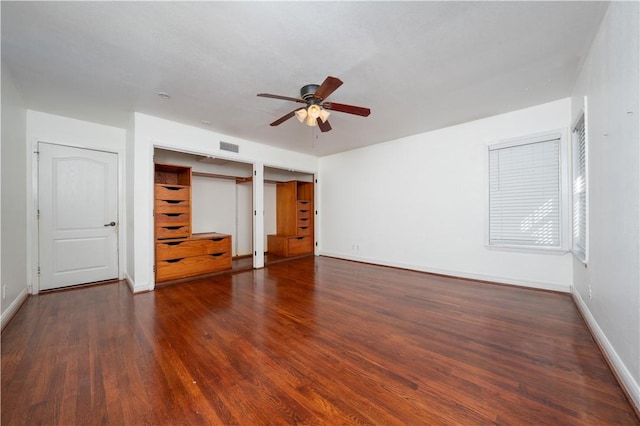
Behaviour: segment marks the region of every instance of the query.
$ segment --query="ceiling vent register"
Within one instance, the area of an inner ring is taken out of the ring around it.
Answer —
[[[226,142],[220,141],[219,149],[222,151],[226,151],[230,152],[239,153],[239,145],[234,144]]]

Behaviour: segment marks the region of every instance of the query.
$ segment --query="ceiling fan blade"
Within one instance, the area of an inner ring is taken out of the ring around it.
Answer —
[[[277,126],[287,120],[291,118],[296,114],[294,113],[298,110],[294,110],[285,115],[271,123],[270,122],[270,126]]]
[[[339,87],[344,83],[336,77],[328,76],[322,84],[316,91],[314,96],[322,100],[328,97],[332,93]]]
[[[291,101],[301,103],[305,103],[307,102],[301,99],[283,96],[270,94],[264,93],[260,93],[262,94],[257,94],[257,96],[262,97],[271,98],[275,99]]]
[[[365,117],[369,116],[371,112],[369,108],[337,103],[331,102],[322,103],[322,107],[329,110],[347,113],[361,116]]]
[[[332,130],[332,128],[328,121],[328,120],[323,122],[319,116],[316,120],[317,120],[317,122],[318,126],[322,132],[327,132],[331,130]]]

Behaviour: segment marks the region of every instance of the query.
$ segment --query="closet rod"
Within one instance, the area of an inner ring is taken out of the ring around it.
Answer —
[[[247,177],[216,174],[208,173],[204,172],[192,171],[192,175],[195,176],[214,178],[225,179],[230,180],[234,180],[238,183],[250,182],[254,179],[251,176]],[[264,182],[267,183],[277,184],[278,183],[284,183],[284,181],[280,181],[272,180],[265,179]]]
[[[240,179],[244,179],[244,177],[225,175],[208,173],[202,172],[192,171],[192,175],[195,176],[206,177],[224,179],[235,180]]]
[[[253,181],[253,177],[250,176],[250,177],[236,179],[236,183],[252,182]],[[264,179],[263,182],[266,183],[274,184],[285,183],[285,181],[281,181],[266,179]]]

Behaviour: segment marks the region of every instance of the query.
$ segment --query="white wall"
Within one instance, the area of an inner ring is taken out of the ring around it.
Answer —
[[[315,157],[268,146],[143,114],[135,113],[135,130],[133,180],[128,190],[135,193],[134,202],[134,220],[136,224],[133,247],[135,253],[133,259],[136,273],[132,287],[134,292],[150,290],[154,288],[153,269],[153,148],[160,148],[254,164],[260,167],[264,165],[285,169],[292,169],[313,174],[317,171],[318,159]],[[219,140],[239,145],[239,154],[219,150]],[[260,205],[254,205],[254,209],[260,214],[257,220],[263,220],[264,200],[261,196],[256,198],[260,201]],[[263,188],[262,179],[257,179],[253,183]],[[260,232],[260,239],[262,230],[254,228],[254,232]]]
[[[125,158],[124,191],[125,205],[130,207],[125,209],[126,221],[126,232],[124,233],[126,242],[126,264],[124,265],[125,277],[130,287],[134,287],[135,278],[134,239],[136,226],[133,207],[135,198],[135,192],[134,188],[135,182],[134,158],[135,154],[135,118],[132,113],[126,130],[125,147]]]
[[[319,200],[320,230],[320,254],[412,269],[569,292],[572,273],[571,255],[538,254],[490,250],[485,247],[486,183],[486,145],[495,141],[565,128],[570,124],[570,100],[565,99],[543,105],[326,157],[320,159],[321,186]]]
[[[251,255],[253,251],[253,186],[252,182],[244,182],[235,185],[236,204],[235,208],[236,214],[236,224],[234,244],[234,255],[240,256]],[[265,199],[265,208],[266,210],[267,199]],[[275,198],[273,202],[275,205]]]
[[[28,272],[27,223],[27,176],[26,117],[26,111],[23,100],[10,72],[3,63],[1,73],[1,118],[2,124],[1,139],[1,210],[0,214],[1,228],[0,270],[1,280],[0,291],[4,290],[1,302],[1,322],[2,328],[17,310],[28,294],[29,276]]]
[[[236,221],[236,184],[234,180],[220,179],[214,179],[206,177],[192,176],[192,233],[215,232],[229,234],[235,237]]]
[[[573,92],[573,118],[577,118],[584,107],[584,97],[587,97],[588,197],[589,229],[589,261],[586,267],[575,258],[574,265],[574,297],[591,327],[639,409],[640,403],[640,180],[639,81],[639,37],[640,8],[638,2],[611,2],[586,59]]]
[[[238,255],[237,249],[238,239],[238,218],[239,212],[237,208],[238,200],[237,185],[234,180],[210,178],[208,177],[192,176],[192,233],[215,232],[232,235],[232,256]],[[243,229],[243,235],[251,240],[251,222],[248,231]],[[244,197],[251,201],[251,193],[243,193]],[[250,210],[242,215],[243,219],[248,214],[251,219]],[[241,254],[251,254],[251,245],[248,250]],[[243,247],[248,242],[243,240]],[[243,199],[245,206],[247,200]]]
[[[127,248],[126,239],[128,222],[126,212],[125,184],[124,186],[125,167],[126,131],[122,129],[31,110],[27,110],[26,130],[27,168],[27,183],[30,199],[27,205],[27,214],[30,232],[29,239],[29,249],[31,262],[31,273],[33,277],[33,292],[37,293],[39,289],[37,278],[38,240],[37,230],[38,228],[35,213],[37,202],[37,157],[33,152],[37,150],[38,142],[42,142],[118,153],[119,207],[118,229],[119,243],[119,279],[125,278],[127,255]]]

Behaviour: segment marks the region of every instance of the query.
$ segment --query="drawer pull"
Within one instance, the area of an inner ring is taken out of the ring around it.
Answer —
[[[177,204],[185,202],[185,200],[161,200],[163,201],[170,204]]]
[[[300,240],[301,240],[305,238],[306,237],[298,237],[295,239]]]
[[[162,213],[162,215],[170,217],[177,217],[182,215],[182,213]]]
[[[210,254],[210,256],[214,257],[218,257],[223,255],[225,253],[212,253],[214,254]]]
[[[183,189],[184,188],[179,187],[167,186],[163,187],[168,190],[175,191]]]
[[[301,213],[305,213],[309,211],[310,210],[300,210]]]
[[[167,226],[163,227],[163,229],[172,230],[178,230],[184,227],[182,226]]]
[[[305,221],[309,220],[309,218],[301,218],[298,220]]]
[[[309,228],[306,226],[302,227],[299,228],[305,230]]]
[[[209,240],[216,242],[222,241],[225,239],[223,238],[212,238]]]
[[[310,202],[308,201],[299,201],[300,204],[307,204]]]
[[[174,259],[166,260],[167,263],[175,263],[179,262],[185,258],[177,258],[179,259]]]
[[[176,246],[182,244],[182,242],[168,242],[164,244],[171,246]]]

